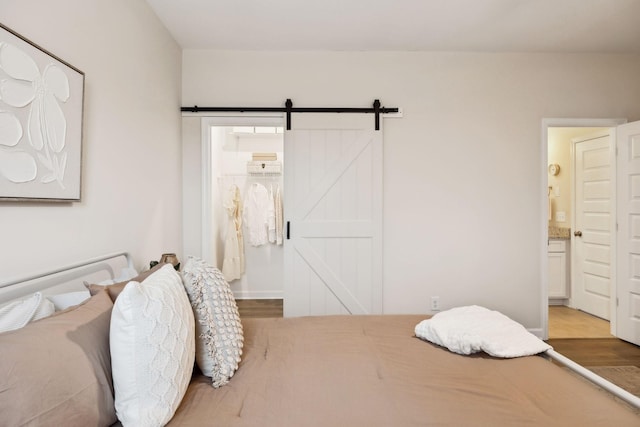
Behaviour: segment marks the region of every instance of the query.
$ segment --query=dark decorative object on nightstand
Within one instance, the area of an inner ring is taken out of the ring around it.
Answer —
[[[151,261],[150,264],[150,268],[152,268],[158,264],[161,263],[169,263],[173,265],[176,271],[179,271],[180,267],[180,263],[175,253],[165,253],[161,255],[160,261]]]

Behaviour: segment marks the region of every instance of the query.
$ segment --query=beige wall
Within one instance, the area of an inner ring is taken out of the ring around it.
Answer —
[[[430,296],[439,296],[443,308],[466,304],[478,304],[498,309],[533,329],[541,327],[541,254],[545,253],[540,232],[546,205],[543,179],[547,165],[542,162],[541,122],[543,118],[625,117],[631,120],[640,120],[640,55],[592,55],[395,52],[255,52],[189,50],[183,51],[183,104],[205,106],[280,106],[290,97],[296,106],[364,106],[379,98],[384,105],[403,107],[404,118],[384,120],[384,311],[388,313],[428,312]],[[198,167],[197,159],[185,159],[185,166]],[[186,206],[199,207],[199,200],[186,200]]]
[[[0,203],[0,260],[0,275],[4,278],[35,272],[111,252],[125,250],[132,251],[138,269],[168,250],[180,252],[182,239],[181,222],[181,190],[180,101],[181,51],[144,0],[3,0],[0,4],[0,22],[9,27],[85,72],[82,202],[76,203]]]

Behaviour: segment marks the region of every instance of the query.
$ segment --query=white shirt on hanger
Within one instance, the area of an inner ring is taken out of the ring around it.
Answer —
[[[267,225],[268,225],[269,205],[273,211],[273,200],[269,196],[268,190],[261,183],[252,183],[249,188],[245,199],[244,214],[244,221],[247,227],[249,243],[253,246],[260,246],[268,242]]]
[[[281,191],[279,186],[277,186],[274,200],[275,210],[275,216],[276,238],[276,245],[283,245],[283,211]]]
[[[269,190],[269,197],[270,201],[267,213],[268,239],[270,243],[276,243],[276,222],[275,201],[273,189],[272,184]]]

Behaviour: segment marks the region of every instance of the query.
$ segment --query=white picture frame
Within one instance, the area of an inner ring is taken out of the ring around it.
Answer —
[[[80,201],[82,168],[82,131],[84,84],[84,73],[0,23],[0,201]]]

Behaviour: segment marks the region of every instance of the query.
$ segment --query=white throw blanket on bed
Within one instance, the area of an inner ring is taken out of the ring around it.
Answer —
[[[466,355],[477,352],[483,351],[494,357],[510,358],[537,354],[553,348],[529,332],[520,324],[500,313],[478,306],[466,306],[452,309],[438,313],[431,318],[420,322],[415,329],[415,336],[447,348],[453,352]]]

